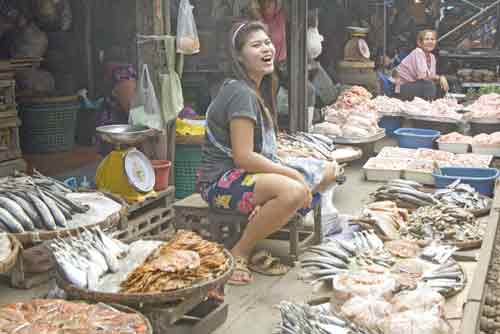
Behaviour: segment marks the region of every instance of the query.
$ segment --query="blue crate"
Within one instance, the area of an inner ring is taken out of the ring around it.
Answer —
[[[402,117],[396,116],[384,116],[380,119],[379,123],[379,127],[385,129],[386,131],[386,135],[390,136],[394,136],[394,131],[400,128],[401,126],[402,121]]]
[[[438,131],[426,129],[408,128],[400,128],[394,131],[394,133],[398,137],[399,141],[399,146],[403,148],[409,148],[413,149],[422,148],[433,148],[434,140],[442,134]]]
[[[460,179],[462,183],[468,184],[481,194],[488,196],[492,196],[494,192],[495,181],[499,176],[499,171],[494,168],[476,168],[454,167],[443,167],[441,170],[442,175],[433,173],[436,188],[444,188],[446,187],[458,179]]]

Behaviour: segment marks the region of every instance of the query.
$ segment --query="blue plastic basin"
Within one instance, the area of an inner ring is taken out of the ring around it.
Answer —
[[[401,127],[402,117],[396,116],[384,116],[380,119],[379,123],[379,127],[384,129],[386,130],[386,134],[390,136],[394,135],[394,131],[400,128]]]
[[[432,149],[433,147],[434,140],[442,134],[438,131],[426,129],[408,128],[400,128],[394,131],[394,133],[398,137],[399,141],[399,146],[403,148],[410,148],[414,149],[419,148],[428,148]]]
[[[460,179],[462,183],[468,184],[481,194],[488,196],[493,196],[495,181],[499,175],[499,171],[494,168],[476,168],[454,167],[445,167],[440,169],[443,175],[439,175],[433,172],[433,176],[435,181],[435,186],[438,188],[444,188],[446,187],[458,179]]]

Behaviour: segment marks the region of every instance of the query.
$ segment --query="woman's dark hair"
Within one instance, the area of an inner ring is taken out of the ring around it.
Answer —
[[[249,76],[245,68],[239,59],[242,50],[250,34],[256,31],[263,31],[268,33],[266,26],[258,21],[250,21],[236,24],[231,31],[230,38],[232,71],[236,79],[245,81],[255,92],[261,106],[262,112],[264,116],[264,124],[268,127],[273,127],[277,129],[277,111],[275,95],[278,89],[278,81],[274,73],[264,76],[259,89],[253,80]]]

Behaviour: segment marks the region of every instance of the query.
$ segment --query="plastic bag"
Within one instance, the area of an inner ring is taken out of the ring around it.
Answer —
[[[30,58],[32,57],[37,58],[41,57],[46,53],[48,46],[48,38],[46,33],[42,31],[33,23],[31,23],[22,30],[17,34],[16,34],[10,49],[11,56],[14,58]]]
[[[177,52],[182,54],[189,55],[195,54],[200,52],[200,44],[196,24],[193,13],[193,7],[188,0],[181,0],[178,13],[177,28]]]
[[[432,312],[410,310],[404,312],[392,314],[379,323],[380,328],[384,334],[405,334],[414,333],[437,334],[451,334],[451,328],[447,322]]]
[[[347,300],[355,296],[359,296],[364,297],[369,296],[382,297],[388,300],[392,298],[392,294],[396,288],[396,280],[391,276],[380,274],[374,274],[364,271],[353,273],[350,272],[337,275],[333,280],[334,297],[339,300]]]
[[[416,310],[434,312],[437,316],[443,316],[445,300],[443,296],[437,292],[431,289],[426,288],[422,288],[411,291],[404,291],[396,295],[391,302],[393,304],[395,312],[403,312],[409,310]]]
[[[163,130],[163,120],[159,103],[155,91],[149,72],[147,64],[144,64],[141,73],[136,101],[132,104],[136,106],[130,110],[129,117],[129,124],[136,125],[142,125],[159,130]]]
[[[392,310],[392,305],[379,297],[367,296],[369,297],[363,297],[355,296],[346,302],[341,309],[341,314],[354,321],[355,323],[368,329],[376,330],[378,327],[378,323],[391,314]]]

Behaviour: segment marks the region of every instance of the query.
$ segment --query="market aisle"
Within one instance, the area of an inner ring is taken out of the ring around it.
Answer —
[[[236,287],[228,286],[226,294],[226,298],[229,305],[229,316],[225,324],[213,333],[218,334],[230,334],[237,333],[242,334],[271,333],[270,329],[274,328],[280,319],[279,311],[275,306],[282,300],[303,302],[321,295],[313,292],[312,286],[307,285],[298,279],[298,266],[283,277],[267,277],[255,274],[253,283],[247,287]],[[341,214],[356,214],[369,197],[369,193],[375,190],[381,184],[372,182],[364,182],[362,168],[363,162],[357,162],[346,168],[345,174],[348,180],[343,186],[338,188],[334,196],[334,203]],[[276,242],[271,245],[267,243],[266,247],[272,247],[274,251],[283,251]]]

